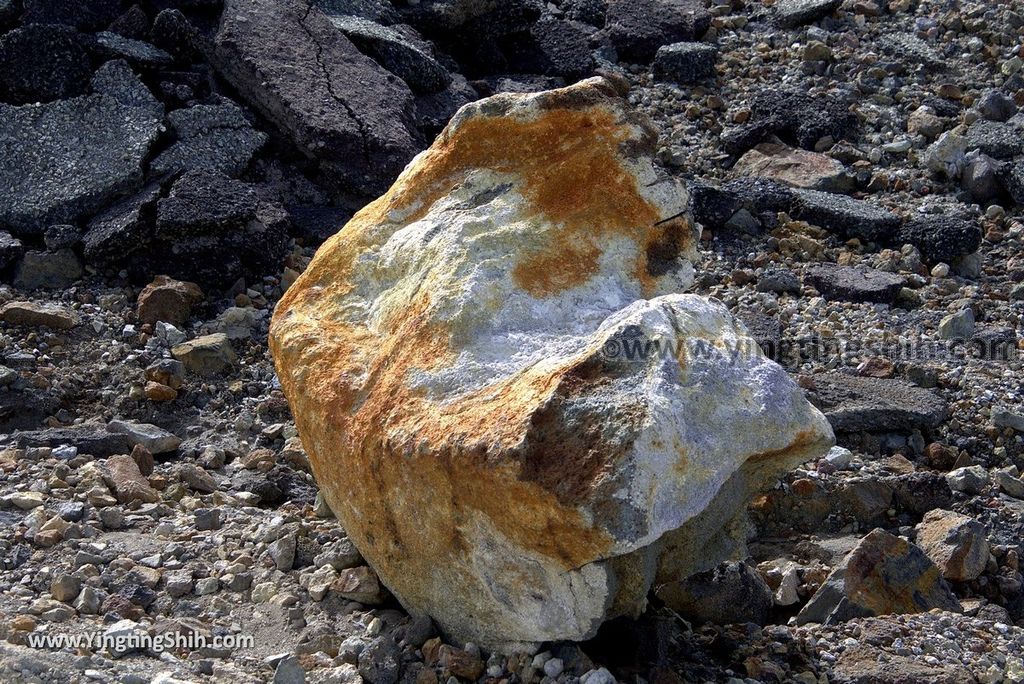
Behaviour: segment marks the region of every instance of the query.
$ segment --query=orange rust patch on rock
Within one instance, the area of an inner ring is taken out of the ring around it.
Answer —
[[[447,131],[405,177],[401,190],[391,198],[390,209],[400,211],[422,201],[413,214],[403,220],[408,223],[423,217],[438,200],[452,191],[471,169],[487,169],[519,176],[519,189],[536,215],[557,226],[547,244],[529,251],[514,269],[517,284],[536,297],[548,296],[582,283],[595,273],[604,242],[615,234],[631,237],[640,245],[648,245],[663,232],[654,225],[662,219],[656,207],[639,193],[632,174],[624,167],[621,148],[638,136],[631,123],[619,121],[614,110],[604,107],[590,107],[582,109],[558,108],[538,112],[533,119],[521,119],[514,116],[482,116],[463,121],[452,131]],[[646,253],[641,260],[646,268]]]

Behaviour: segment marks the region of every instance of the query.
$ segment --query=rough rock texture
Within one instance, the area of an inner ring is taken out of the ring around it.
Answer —
[[[855,185],[855,179],[839,161],[820,153],[791,148],[785,145],[774,143],[761,143],[744,154],[737,162],[733,169],[737,175],[768,178],[794,187],[833,192],[842,192],[851,190]]]
[[[842,237],[873,241],[890,242],[895,236],[900,227],[900,218],[887,210],[865,201],[857,200],[844,195],[813,190],[797,190],[796,217],[836,233]]]
[[[729,562],[722,564],[710,571],[700,573],[676,582],[663,585],[657,589],[657,596],[671,608],[687,619],[699,623],[712,622],[718,624],[747,623],[764,624],[774,603],[772,591],[756,569],[742,562]]]
[[[89,57],[84,45],[84,36],[70,27],[57,25],[31,25],[13,30],[0,37],[0,101],[17,105],[48,101],[80,95],[86,92],[92,72]]]
[[[298,0],[227,0],[216,39],[215,60],[219,70],[257,110],[283,130],[303,152],[318,161],[327,179],[342,192],[351,195],[373,194],[386,188],[420,147],[413,120],[413,97],[406,85],[362,53],[321,11]]]
[[[962,219],[955,216],[941,215],[931,215],[912,219],[903,224],[899,232],[899,241],[912,244],[918,248],[926,260],[933,263],[938,262],[952,263],[955,259],[975,252],[981,244],[981,231],[976,222]]]
[[[710,16],[701,3],[690,0],[609,0],[607,7],[605,31],[621,59],[640,62],[648,62],[654,57],[659,47],[672,43],[695,40],[705,32],[710,24]]]
[[[266,134],[253,129],[240,108],[230,104],[218,105],[198,105],[185,109],[175,110],[168,115],[169,122],[179,140],[161,154],[151,164],[152,174],[169,176],[189,170],[199,169],[219,172],[234,177],[244,172],[253,156],[267,140]]]
[[[4,163],[0,164],[0,224],[16,234],[39,234],[50,224],[71,221],[100,207],[112,197],[137,187],[142,182],[142,163],[160,128],[162,109],[123,63],[113,62],[99,72],[93,82],[95,94],[39,105],[15,107],[0,104],[0,139],[5,140]]]
[[[928,512],[916,529],[916,542],[939,568],[946,580],[965,581],[977,578],[985,569],[989,556],[989,546],[984,525],[972,518],[950,511],[936,509]]]
[[[948,408],[944,400],[936,393],[899,380],[852,376],[835,373],[826,373],[814,376],[813,386],[809,391],[810,400],[823,411],[836,432],[862,432],[909,431],[915,429],[934,428],[948,416]]]
[[[414,93],[429,93],[443,90],[451,81],[450,73],[431,55],[432,49],[409,27],[402,29],[386,27],[369,20],[353,16],[331,17],[331,22],[347,36],[361,52],[369,56],[405,82]]]
[[[934,608],[956,612],[961,612],[960,603],[940,574],[939,570],[920,548],[881,529],[876,529],[870,533],[851,551],[797,616],[797,623],[815,622],[832,624],[858,617],[924,612]]]
[[[831,429],[782,369],[762,356],[747,333],[720,304],[676,293],[691,281],[696,238],[683,187],[658,175],[652,162],[656,139],[607,80],[592,79],[565,89],[529,95],[504,94],[464,107],[429,151],[415,159],[388,193],[361,211],[324,247],[279,303],[271,328],[271,350],[312,466],[328,503],[384,584],[414,613],[429,614],[450,636],[501,649],[538,641],[587,638],[609,617],[640,612],[648,587],[709,569],[742,544],[743,535],[731,529],[751,492],[832,443]]]
[[[904,283],[904,279],[897,275],[876,269],[862,267],[842,266],[826,263],[808,269],[804,280],[812,285],[826,298],[857,302],[894,303]]]

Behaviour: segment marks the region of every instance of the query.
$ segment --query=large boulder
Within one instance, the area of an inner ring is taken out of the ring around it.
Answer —
[[[318,162],[326,180],[342,194],[354,197],[370,197],[384,190],[421,147],[415,127],[412,94],[406,84],[359,51],[322,11],[299,0],[227,0],[215,40],[213,59],[216,67],[250,104],[286,133],[302,152]]]
[[[713,568],[743,544],[742,517],[747,499],[787,469],[824,451],[834,440],[827,422],[780,367],[763,356],[745,329],[719,303],[677,293],[692,280],[697,238],[683,187],[655,170],[656,136],[607,79],[595,78],[567,88],[534,94],[503,94],[463,107],[430,149],[415,159],[386,194],[362,210],[325,245],[279,303],[271,327],[271,350],[321,491],[354,543],[385,584],[413,614],[431,616],[449,637],[503,650],[543,641],[588,638],[607,618],[640,613],[650,587]]]

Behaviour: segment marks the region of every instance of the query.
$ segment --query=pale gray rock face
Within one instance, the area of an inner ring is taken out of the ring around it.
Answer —
[[[463,108],[432,148],[414,160],[388,193],[363,211],[326,245],[278,306],[270,334],[275,361],[315,474],[328,502],[369,564],[410,612],[430,615],[448,636],[504,650],[542,641],[589,638],[607,618],[642,612],[650,586],[711,568],[744,543],[741,515],[751,493],[773,484],[780,472],[828,450],[832,429],[781,367],[766,358],[746,330],[721,303],[680,292],[692,281],[696,236],[684,188],[660,175],[653,163],[654,140],[607,80],[593,79],[568,88],[529,95],[500,95]]]

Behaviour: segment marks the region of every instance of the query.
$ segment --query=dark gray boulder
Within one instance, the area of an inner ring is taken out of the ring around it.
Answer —
[[[83,237],[83,250],[87,263],[99,266],[109,266],[129,257],[132,253],[145,247],[152,240],[155,223],[156,202],[160,197],[160,186],[153,182],[134,195],[122,199],[92,218]]]
[[[904,223],[899,232],[899,241],[905,244],[911,244],[919,249],[926,261],[931,263],[944,262],[951,265],[957,258],[976,252],[980,246],[982,239],[981,229],[977,222],[946,214],[938,214],[916,217]]]
[[[809,401],[822,411],[836,432],[850,433],[863,432],[899,432],[908,433],[918,429],[934,429],[949,416],[947,403],[934,392],[900,380],[853,376],[836,373],[825,373],[812,376],[813,386],[806,391]]]
[[[234,177],[243,173],[249,165],[253,157],[267,141],[267,135],[254,129],[241,109],[233,104],[197,105],[189,108],[176,110],[167,115],[170,125],[178,140],[153,160],[150,165],[150,174],[156,176],[172,176],[188,170],[199,169],[217,172]]]
[[[563,20],[546,14],[532,26],[528,32],[506,36],[501,42],[510,71],[541,74],[549,76],[563,77],[569,81],[574,81],[588,76],[593,72],[594,64],[589,38],[595,29],[575,22]]]
[[[814,287],[827,299],[849,301],[893,304],[904,284],[904,279],[897,275],[884,271],[865,267],[839,266],[835,264],[825,263],[808,269],[803,280]]]
[[[413,95],[405,84],[358,50],[323,12],[298,0],[227,0],[216,37],[212,58],[215,66],[249,103],[285,133],[301,151],[319,164],[324,180],[341,195],[362,199],[379,196],[423,145],[415,129]]]
[[[756,569],[742,562],[725,562],[710,571],[697,574],[678,582],[669,583],[656,588],[656,595],[681,616],[698,624],[711,623],[718,625],[741,623],[765,624],[774,605],[772,591]]]
[[[998,160],[1009,160],[1024,153],[1024,129],[1009,122],[978,120],[969,127],[965,135],[967,151],[978,149],[981,153]]]
[[[67,0],[23,0],[24,12],[22,20],[24,24],[62,24],[85,31],[94,32],[106,28],[122,14],[128,3],[123,0],[90,0],[86,2],[74,2]]]
[[[783,27],[794,27],[816,21],[836,11],[842,5],[842,0],[780,0],[774,7],[775,21]]]
[[[83,34],[68,26],[44,24],[24,26],[0,36],[0,101],[17,105],[58,100],[83,94],[87,91],[92,70]]]
[[[162,109],[123,62],[107,64],[93,79],[95,94],[40,105],[15,107],[0,104],[0,138],[5,148],[5,162],[0,165],[0,225],[16,235],[36,235],[53,223],[70,223],[97,210],[118,195],[132,191],[141,185],[143,176],[142,164],[161,127]]]
[[[431,55],[432,48],[418,36],[412,28],[407,26],[383,26],[372,21],[354,16],[331,17],[331,22],[347,36],[362,53],[372,58],[383,67],[403,80],[414,93],[432,93],[445,89],[452,80],[448,70]]]
[[[855,238],[867,241],[891,242],[896,238],[901,222],[898,216],[883,208],[861,200],[857,200],[845,195],[820,191],[800,189],[794,191],[796,202],[794,209],[794,217],[830,231],[844,238]]]
[[[704,7],[703,3],[692,0],[608,0],[604,31],[622,60],[646,63],[650,61],[661,46],[682,41],[693,41],[705,33],[710,26],[710,15]]]
[[[718,52],[715,46],[701,43],[689,42],[681,42],[663,46],[657,50],[653,66],[653,73],[659,78],[682,84],[694,83],[714,76]]]

